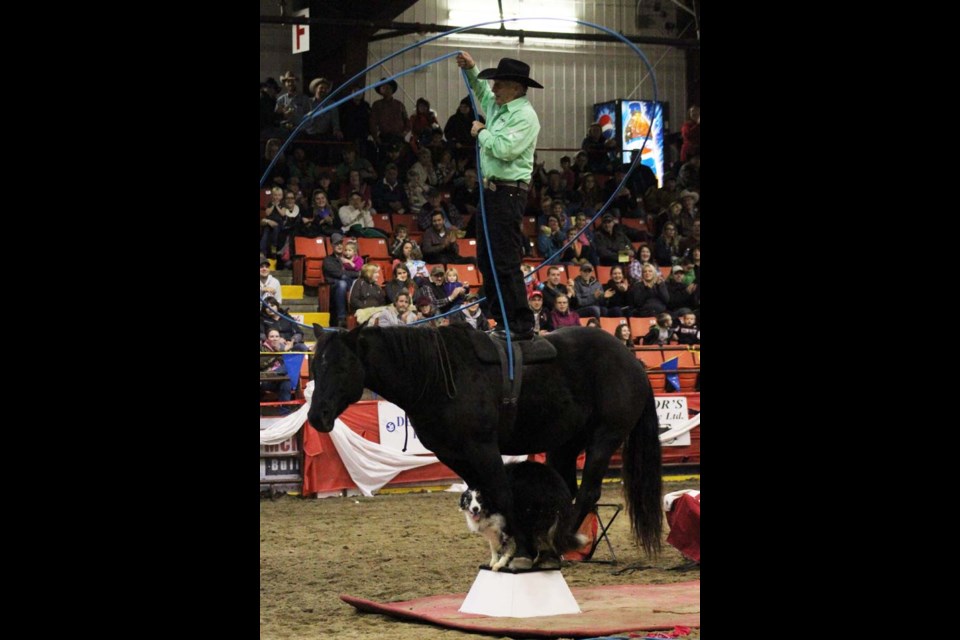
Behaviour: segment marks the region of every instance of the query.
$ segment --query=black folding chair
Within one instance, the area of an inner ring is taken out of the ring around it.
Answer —
[[[595,507],[593,511],[596,515],[598,522],[598,533],[589,552],[582,562],[588,562],[606,564],[617,564],[617,559],[612,544],[609,539],[607,532],[623,508],[623,504],[613,503],[598,503]],[[610,552],[612,560],[599,560],[593,559],[594,554],[602,539],[605,541]],[[605,524],[601,514],[601,508],[612,509],[609,519]]]

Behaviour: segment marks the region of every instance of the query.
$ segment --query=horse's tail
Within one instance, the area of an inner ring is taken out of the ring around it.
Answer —
[[[622,471],[626,503],[633,533],[648,555],[658,554],[661,547],[662,521],[661,503],[662,483],[661,471],[662,465],[659,425],[653,389],[648,386],[648,396],[638,423],[628,436],[623,453],[623,466]]]

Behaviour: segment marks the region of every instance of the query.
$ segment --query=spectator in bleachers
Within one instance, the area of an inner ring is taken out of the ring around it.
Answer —
[[[564,244],[564,236],[557,216],[551,213],[546,220],[546,224],[540,227],[537,240],[537,246],[541,256],[545,258],[553,256]],[[558,258],[554,258],[548,262],[558,262]]]
[[[289,168],[285,156],[278,154],[282,145],[282,141],[276,138],[270,138],[265,144],[264,154],[260,160],[260,175],[261,177],[275,157],[279,156],[278,160],[267,176],[264,186],[274,185],[283,187],[289,179]]]
[[[332,200],[336,196],[339,191],[339,184],[335,179],[335,175],[328,171],[322,171],[318,177],[318,183],[316,188],[322,190],[327,194],[328,200],[331,200],[330,204],[331,207],[335,213],[338,206]]]
[[[606,301],[607,309],[607,315],[611,317],[628,317],[630,314],[630,300],[628,294],[630,287],[630,282],[624,273],[623,269],[620,265],[612,266],[610,279],[604,286],[604,297]]]
[[[476,293],[470,293],[464,297],[463,303],[469,305],[459,311],[451,316],[451,324],[467,324],[476,329],[484,331],[489,330],[489,321],[480,308],[479,302],[477,304],[478,296]]]
[[[304,338],[302,330],[296,323],[283,316],[289,316],[288,310],[282,309],[274,296],[265,296],[261,304],[260,321],[260,341],[266,340],[268,333],[271,329],[276,329],[286,342],[288,346],[286,350],[305,351],[309,350],[303,342]]]
[[[537,289],[528,294],[528,304],[532,312],[534,319],[534,333],[537,335],[545,335],[554,329],[553,327],[550,315],[543,307],[543,293]]]
[[[657,316],[656,324],[651,326],[647,334],[641,338],[644,345],[659,345],[661,346],[669,344],[676,339],[676,332],[673,326],[673,319],[669,313],[662,313]]]
[[[592,246],[586,244],[580,239],[584,236],[574,239],[578,232],[576,228],[571,228],[567,233],[566,242],[572,242],[560,256],[560,262],[568,264],[581,265],[592,265],[599,262]]]
[[[533,271],[533,266],[527,263],[521,263],[521,271],[523,275],[526,291],[528,297],[535,290],[539,289],[539,283],[537,275]]]
[[[447,188],[451,187],[457,174],[457,164],[453,157],[452,152],[448,149],[444,149],[440,151],[439,157],[436,163],[437,169],[440,176],[440,186]]]
[[[409,207],[406,191],[398,179],[399,172],[396,164],[391,163],[385,166],[384,178],[376,183],[372,190],[372,198],[373,206],[378,212],[404,214]]]
[[[286,91],[277,98],[275,110],[281,117],[281,125],[284,129],[291,130],[296,127],[310,110],[310,102],[308,98],[297,90],[297,78],[288,70],[280,79]]]
[[[602,190],[597,183],[596,178],[593,173],[588,172],[581,174],[581,182],[578,190],[574,192],[572,199],[575,202],[586,212],[592,214],[596,212],[605,202]]]
[[[260,284],[260,297],[273,296],[278,303],[282,303],[282,292],[280,283],[275,277],[271,275],[270,264],[269,260],[261,256],[259,268]]]
[[[602,328],[600,322],[598,318],[589,318],[584,326],[587,327],[591,327],[600,329]]]
[[[407,226],[404,224],[397,224],[394,229],[394,236],[388,245],[388,254],[397,261],[406,261],[403,257],[403,246],[406,242],[410,242],[416,245],[416,242],[410,238]]]
[[[335,146],[329,143],[342,141],[344,137],[340,127],[339,108],[333,108],[318,116],[314,117],[304,130],[308,137],[319,144],[312,145],[314,150],[312,154],[322,165],[329,165],[334,155]],[[311,111],[317,107],[328,95],[332,86],[330,81],[323,77],[312,80],[309,86],[309,93],[313,96],[310,102]],[[331,104],[335,101],[330,101],[325,107]]]
[[[411,301],[411,296],[408,291],[404,290],[398,293],[392,303],[374,317],[373,324],[380,327],[401,326],[411,324],[419,319],[416,312],[410,309]]]
[[[419,286],[430,280],[430,276],[426,267],[426,263],[423,259],[422,251],[415,241],[408,239],[403,242],[401,248],[400,263],[405,264],[407,267],[411,276],[417,284]]]
[[[613,336],[617,339],[629,349],[631,350],[634,344],[629,323],[623,322],[615,328]]]
[[[694,219],[688,232],[681,241],[680,245],[680,249],[684,258],[689,257],[692,249],[700,246],[700,219]]]
[[[600,229],[595,232],[593,243],[601,265],[609,266],[620,265],[622,255],[624,263],[636,254],[629,239],[623,232],[621,227],[616,225],[616,219],[611,213],[606,213],[602,216]]]
[[[410,207],[410,212],[419,216],[426,203],[426,194],[431,187],[423,182],[423,176],[422,172],[410,171],[407,175],[407,180],[405,189]]]
[[[572,191],[576,180],[576,174],[573,172],[571,160],[569,156],[562,156],[560,159],[560,164],[561,166],[560,171],[563,188],[568,191]]]
[[[686,190],[681,192],[680,200],[683,206],[679,215],[680,219],[677,229],[681,235],[688,233],[696,219],[700,218],[700,212],[697,205],[700,199],[699,192]]]
[[[696,284],[685,284],[685,272],[682,266],[677,265],[672,268],[671,276],[667,284],[669,296],[668,310],[674,311],[682,307],[690,307],[695,305],[693,294],[696,289]]]
[[[410,272],[405,264],[399,263],[393,269],[393,278],[384,285],[384,289],[386,297],[389,302],[394,302],[399,294],[405,292],[412,296],[416,289],[416,285],[411,277]]]
[[[594,247],[593,238],[594,240],[594,230],[590,224],[590,216],[584,213],[576,213],[574,226],[578,232],[582,228],[587,227],[587,229],[581,236],[581,242]]]
[[[584,174],[590,171],[588,164],[588,156],[584,151],[580,151],[575,155],[574,163],[571,169],[575,176],[574,184],[571,186],[567,186],[568,189],[575,190],[579,189],[582,179]]]
[[[445,201],[441,192],[435,188],[430,188],[425,192],[426,202],[421,208],[418,218],[418,224],[421,230],[425,231],[431,227],[433,215],[438,211],[443,215],[444,221],[444,226],[449,230],[455,232],[461,229],[462,219],[457,207],[450,202]],[[465,237],[462,233],[457,237]]]
[[[260,83],[260,134],[261,138],[268,137],[273,137],[279,134],[278,130],[281,119],[279,115],[275,111],[277,95],[279,91],[279,87],[272,78],[268,78],[268,80]]]
[[[346,259],[343,238],[342,234],[334,232],[331,237],[331,242],[333,249],[333,254],[323,259],[322,268],[325,282],[331,284],[330,293],[330,307],[333,311],[331,322],[335,321],[337,326],[346,327],[347,295],[352,283],[359,275],[359,269],[353,259]],[[355,244],[351,243],[354,248],[355,253]]]
[[[408,179],[412,175],[416,175],[422,184],[435,187],[439,185],[442,177],[442,173],[433,162],[431,151],[426,148],[421,148],[417,153],[417,161],[409,169],[407,173]]]
[[[399,144],[410,130],[409,117],[404,105],[393,98],[398,88],[398,84],[394,79],[389,82],[379,86],[374,90],[383,97],[372,104],[370,119],[370,133],[378,145]]]
[[[459,212],[475,216],[480,213],[479,206],[480,192],[476,169],[469,168],[464,171],[464,176],[463,183],[456,188],[453,193],[450,201]],[[476,234],[471,236],[468,232],[468,237],[476,237]]]
[[[459,252],[459,247],[457,243],[458,231],[457,227],[446,228],[444,214],[441,209],[436,209],[431,217],[431,226],[423,233],[421,250],[426,261],[432,263],[476,264],[476,259],[472,257],[460,257]]]
[[[439,124],[436,115],[431,109],[429,101],[422,97],[416,100],[415,112],[410,118],[409,129],[417,143],[423,146],[427,146],[434,127],[439,128]]]
[[[417,316],[417,320],[425,320],[433,317],[437,315],[437,311],[436,302],[426,295],[420,295],[416,298]],[[449,324],[448,318],[439,318],[426,322],[422,322],[416,326],[424,328],[432,328],[442,326]]]
[[[380,284],[381,275],[379,265],[369,263],[363,265],[360,271],[360,275],[352,285],[349,296],[349,309],[356,315],[357,323],[361,324],[380,311],[387,305],[386,295]]]
[[[389,145],[385,147],[380,155],[380,161],[377,167],[379,175],[385,175],[387,169],[387,165],[393,164],[397,167],[398,179],[402,185],[406,179],[406,175],[409,168],[415,160],[413,153],[409,146],[405,143],[402,145]]]
[[[554,169],[547,172],[547,183],[543,190],[543,194],[548,195],[554,200],[559,199],[563,201],[570,200],[573,193],[568,190],[564,183],[562,174],[558,170]]]
[[[446,139],[453,147],[457,157],[474,157],[475,141],[471,134],[472,123],[476,119],[468,96],[462,99],[456,112],[448,119],[444,128],[444,134]]]
[[[439,313],[444,313],[452,308],[452,301],[448,299],[443,289],[443,285],[445,281],[445,270],[443,266],[439,265],[435,265],[430,271],[430,277],[428,281],[423,283],[418,289],[416,295],[418,299],[425,297],[429,299],[435,311]],[[421,306],[418,301],[417,306]]]
[[[675,176],[666,173],[663,177],[663,187],[651,186],[644,194],[646,208],[649,213],[659,216],[663,211],[667,210],[672,202],[679,200],[681,190],[677,189]]]
[[[594,267],[588,263],[581,266],[580,273],[573,281],[574,292],[577,301],[576,306],[580,317],[603,317],[607,315],[606,302],[603,288],[595,276]]]
[[[336,172],[338,179],[341,183],[348,182],[350,171],[357,171],[362,182],[366,184],[371,183],[377,179],[377,173],[370,161],[357,155],[356,149],[353,145],[349,145],[343,148],[342,157],[342,162],[336,168]]]
[[[665,225],[663,233],[656,242],[654,252],[654,256],[657,262],[663,266],[672,266],[678,263],[682,257],[683,253],[680,247],[682,238],[678,234],[676,224],[669,222]]]
[[[553,198],[549,209],[542,218],[541,224],[547,224],[547,216],[552,215],[556,217],[559,223],[560,231],[565,234],[571,228],[571,220],[566,211],[566,202],[561,198]]]
[[[583,140],[581,144],[581,149],[586,153],[589,169],[594,172],[610,174],[610,152],[616,148],[617,142],[615,138],[604,139],[601,126],[599,122],[594,122],[589,127],[587,136]]]
[[[328,201],[326,192],[316,188],[312,195],[312,205],[306,210],[302,212],[295,235],[310,238],[316,238],[322,236],[331,236],[338,226],[336,222],[334,213]]]
[[[569,282],[565,284],[560,282],[560,267],[552,266],[548,268],[547,280],[540,289],[543,295],[544,306],[549,312],[554,309],[557,298],[562,295],[571,298],[575,298],[575,291],[573,285]]]
[[[369,159],[372,155],[368,146],[367,138],[369,133],[371,107],[364,99],[362,93],[355,96],[339,107],[339,120],[345,141],[354,143],[359,156]],[[351,89],[350,94],[363,88],[363,84],[357,84]]]
[[[363,203],[364,209],[371,209],[374,214],[377,211],[373,204],[373,192],[371,186],[362,181],[359,171],[353,169],[348,172],[348,180],[341,184],[338,197],[333,206],[341,206],[349,203],[349,194],[355,191],[360,193]]]
[[[689,160],[694,156],[700,154],[700,108],[695,105],[689,108],[686,120],[681,127],[681,132],[683,143],[681,148],[680,157],[681,162],[685,162]]]
[[[292,389],[289,377],[283,380],[277,380],[278,377],[287,376],[287,372],[283,358],[278,356],[260,357],[260,400],[263,401],[263,391],[272,391],[277,393],[279,402],[291,401]],[[284,352],[290,350],[287,344],[276,329],[271,329],[268,333],[266,339],[260,344],[260,353]],[[289,408],[285,407],[279,411],[286,414]]]
[[[676,336],[679,344],[692,345],[700,345],[700,330],[697,317],[695,313],[689,309],[683,309],[678,312],[682,314],[679,317],[680,323],[676,330]]]
[[[678,200],[671,202],[668,208],[657,215],[655,224],[656,228],[656,238],[660,239],[667,224],[673,224],[676,228],[680,228],[681,224],[681,214],[683,211],[683,204]]]
[[[289,172],[291,184],[295,177],[299,182],[302,188],[309,189],[313,188],[316,184],[318,180],[320,172],[318,166],[308,159],[303,148],[298,147],[293,150],[293,160],[289,165]]]
[[[456,268],[452,267],[448,267],[445,273],[445,281],[443,285],[443,289],[444,293],[451,302],[457,304],[461,304],[463,299],[469,292],[470,286],[459,281],[459,274]]]
[[[632,308],[631,317],[651,317],[666,311],[669,300],[669,295],[666,284],[658,270],[650,263],[643,265],[641,279],[630,286],[628,293],[628,299]]]
[[[364,201],[360,192],[352,191],[349,196],[349,204],[340,208],[338,213],[343,234],[355,237],[378,238],[387,239],[387,235],[382,231],[374,227],[372,212]]]
[[[679,188],[699,192],[700,190],[700,155],[698,154],[693,156],[685,163],[681,167],[678,176],[677,183]]]
[[[555,330],[567,326],[580,326],[580,317],[577,311],[570,310],[570,298],[566,295],[560,295],[556,297],[555,306],[550,315],[551,323]]]

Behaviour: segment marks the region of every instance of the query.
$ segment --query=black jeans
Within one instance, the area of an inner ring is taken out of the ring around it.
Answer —
[[[493,265],[491,265],[481,224],[477,226],[478,248],[478,265],[484,280],[484,294],[487,299],[485,313],[497,321],[499,328],[503,328],[503,314],[500,307],[495,281],[499,283],[507,319],[511,333],[524,333],[533,330],[533,315],[527,303],[526,288],[520,268],[527,240],[522,231],[522,217],[526,206],[527,192],[515,187],[497,186],[495,191],[484,189],[488,231],[493,255]]]

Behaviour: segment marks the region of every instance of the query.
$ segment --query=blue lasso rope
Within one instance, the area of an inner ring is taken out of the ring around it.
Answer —
[[[488,21],[450,30],[411,44],[379,60],[356,74],[333,91],[303,119],[287,138],[261,178],[260,185],[261,189],[276,162],[299,132],[308,122],[358,95],[437,62],[461,54],[460,50],[449,53],[383,79],[352,93],[346,97],[331,104],[326,104],[343,90],[365,74],[392,59],[441,38],[489,25],[528,20],[550,20],[577,24],[599,30],[620,40],[635,52],[647,68],[653,84],[654,120],[660,108],[658,102],[658,89],[655,70],[642,50],[620,33],[594,23],[574,19],[551,17],[518,17]],[[652,131],[650,127],[640,149],[623,179],[606,202],[580,231],[558,250],[533,269],[534,274],[562,253],[586,231],[609,207],[620,190],[628,181],[641,162],[642,152],[650,138]],[[506,333],[510,380],[514,377],[511,336],[498,280],[494,277],[494,285],[497,291]],[[487,230],[484,191],[480,189],[481,218],[490,264],[493,265],[492,251]],[[468,82],[466,72],[461,70],[475,114],[479,114],[474,93]],[[411,324],[410,326],[450,315],[469,305],[462,305],[443,313]],[[478,180],[483,181],[480,166],[480,148],[477,144],[477,164]],[[328,332],[337,329],[323,328]],[[486,300],[482,298],[471,304]]]

